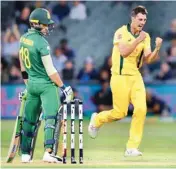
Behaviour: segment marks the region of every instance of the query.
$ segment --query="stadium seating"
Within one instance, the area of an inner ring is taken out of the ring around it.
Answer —
[[[67,27],[67,32],[68,33],[64,34],[59,31],[55,31],[54,37],[58,37],[57,39],[50,37],[52,39],[52,43],[58,44],[59,40],[64,37],[69,39],[69,43],[72,48],[75,49],[77,58],[76,59],[80,61],[76,63],[76,68],[79,69],[83,62],[85,57],[91,56],[95,59],[96,66],[100,66],[103,62],[105,57],[111,53],[113,35],[116,29],[122,25],[127,23],[129,20],[129,12],[130,8],[122,3],[117,3],[112,6],[111,3],[113,2],[93,2],[89,1],[85,3],[87,7],[90,11],[90,16],[86,20],[82,21],[75,21],[68,18],[64,19],[62,23]],[[146,30],[152,33],[152,37],[155,37],[161,35],[168,29],[168,25],[170,24],[170,20],[173,19],[176,14],[174,6],[172,8],[172,3],[162,2],[163,3],[149,2],[152,4],[141,2],[142,5],[146,5],[148,10],[149,14],[148,24],[146,26]],[[136,1],[132,7],[137,5]],[[167,10],[169,12],[163,12],[163,10]],[[157,9],[157,15],[155,14]],[[169,46],[167,44],[163,46]]]
[[[67,32],[65,33],[60,29],[56,28],[49,38],[49,41],[53,50],[55,46],[58,46],[59,42],[62,38],[67,38],[69,41],[69,45],[73,48],[76,53],[76,60],[79,60],[79,62],[75,62],[76,64],[75,66],[77,70],[81,67],[85,57],[90,56],[94,58],[97,68],[103,63],[105,57],[111,54],[113,37],[115,30],[122,25],[128,23],[130,18],[129,16],[130,14],[129,12],[134,6],[139,5],[139,3],[134,1],[131,7],[123,2],[98,1],[86,1],[85,4],[89,12],[89,16],[86,20],[82,21],[78,21],[72,20],[67,17],[61,23],[67,27]],[[147,24],[145,27],[145,30],[152,34],[152,44],[154,44],[155,37],[163,35],[169,28],[170,23],[172,19],[176,16],[176,12],[174,2],[166,2],[168,1],[158,3],[155,1],[147,2],[141,1],[140,5],[145,5],[147,9],[149,14]],[[166,51],[165,50],[170,43],[164,41],[162,51]],[[8,8],[14,8],[13,2]],[[4,16],[3,20],[11,20],[4,17],[7,15],[2,15]],[[7,5],[7,3],[3,3],[3,5]],[[5,13],[5,10],[1,11]]]

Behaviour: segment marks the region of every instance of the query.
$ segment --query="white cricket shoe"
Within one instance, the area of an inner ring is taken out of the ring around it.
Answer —
[[[95,117],[97,114],[98,113],[94,113],[91,115],[91,119],[88,127],[88,132],[90,137],[92,138],[96,138],[96,137],[98,133],[99,128],[95,127],[94,123]]]
[[[52,163],[61,163],[62,162],[62,158],[61,158],[58,156],[56,156],[48,152],[45,152],[43,158],[44,163],[45,162]]]
[[[21,158],[21,162],[24,163],[28,163],[33,162],[31,160],[31,156],[28,154],[22,154]]]
[[[142,156],[142,151],[141,153],[138,149],[134,148],[130,148],[132,149],[127,149],[125,152],[124,156],[127,157],[133,157]]]

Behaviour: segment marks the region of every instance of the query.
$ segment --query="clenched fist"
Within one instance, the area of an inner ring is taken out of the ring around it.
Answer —
[[[156,48],[160,49],[160,48],[162,44],[162,40],[163,42],[162,38],[158,37],[157,37],[155,41],[156,47]]]
[[[143,41],[146,37],[146,33],[143,31],[141,31],[137,39],[139,43]]]

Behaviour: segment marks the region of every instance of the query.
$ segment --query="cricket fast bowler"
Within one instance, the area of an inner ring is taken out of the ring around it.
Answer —
[[[45,150],[43,158],[43,161],[57,163],[62,161],[62,159],[52,154],[52,149],[55,142],[54,138],[54,134],[56,123],[56,119],[57,115],[60,105],[60,101],[58,87],[60,88],[64,95],[67,102],[71,101],[73,94],[71,86],[66,87],[63,83],[52,62],[50,54],[50,47],[45,37],[49,34],[50,30],[54,23],[51,19],[49,12],[45,9],[41,8],[36,8],[30,15],[29,21],[32,28],[20,38],[20,53],[19,57],[21,66],[22,75],[25,82],[27,91],[26,104],[24,112],[24,121],[22,127],[21,145],[22,157],[21,161],[27,163],[31,161],[31,155],[30,155],[32,140],[35,136],[35,132],[36,126],[41,110],[41,105],[44,111],[45,126],[44,129],[44,146]]]
[[[143,132],[143,128],[146,115],[146,93],[144,83],[141,75],[139,69],[142,65],[143,62],[150,63],[155,60],[158,56],[159,51],[162,44],[162,38],[157,37],[155,42],[156,46],[153,52],[151,52],[150,37],[148,33],[143,31],[143,28],[146,22],[147,18],[147,10],[142,6],[138,6],[132,10],[131,17],[131,23],[124,25],[118,29],[115,33],[113,43],[112,59],[111,78],[110,86],[111,86],[113,101],[113,109],[108,111],[103,111],[99,113],[93,113],[90,122],[88,129],[89,135],[94,139],[97,135],[98,129],[105,123],[111,122],[117,120],[124,118],[127,114],[129,103],[132,103],[134,107],[129,137],[126,147],[125,156],[140,156],[143,154],[137,149],[141,141]]]

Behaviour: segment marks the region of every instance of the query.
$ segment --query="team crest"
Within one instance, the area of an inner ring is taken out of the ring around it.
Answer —
[[[48,10],[44,9],[47,13],[47,18],[50,19],[51,19],[51,18],[50,14]]]
[[[49,11],[47,11],[47,18],[50,19],[51,19],[51,17]]]

